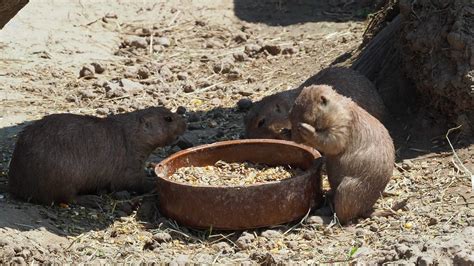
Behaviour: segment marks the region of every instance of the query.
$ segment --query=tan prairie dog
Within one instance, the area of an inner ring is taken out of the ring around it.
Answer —
[[[142,192],[152,189],[154,184],[147,183],[143,167],[146,160],[152,151],[156,148],[170,144],[185,131],[186,126],[183,118],[163,107],[153,107],[124,114],[113,115],[103,118],[71,114],[55,114],[47,116],[26,127],[19,135],[13,154],[8,173],[10,193],[17,198],[37,203],[47,204],[56,203],[67,203],[73,200],[80,194],[94,194],[103,190],[113,191],[128,190]]]
[[[386,128],[375,118],[350,99],[339,94],[328,85],[313,85],[303,89],[297,99],[290,113],[290,119],[293,129],[292,136],[293,140],[315,148],[323,153],[326,157],[326,168],[330,185],[334,196],[333,201],[335,211],[340,222],[344,224],[357,217],[368,217],[373,210],[373,206],[384,190],[392,175],[395,157],[393,142]]]
[[[296,98],[304,87],[311,85],[322,84],[330,85],[339,93],[351,99],[375,117],[381,121],[385,120],[387,111],[384,104],[373,83],[357,71],[348,68],[338,67],[331,67],[321,71],[307,80],[296,89],[280,92],[263,98],[260,101],[255,103],[244,118],[246,138],[254,138],[291,139],[291,124],[288,117],[290,109],[293,105]]]

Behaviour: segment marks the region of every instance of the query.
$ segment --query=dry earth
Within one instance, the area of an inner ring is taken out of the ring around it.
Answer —
[[[317,262],[393,262],[426,265],[434,262],[474,265],[474,197],[470,182],[460,163],[455,160],[443,134],[418,144],[414,125],[399,118],[392,132],[397,144],[397,166],[384,198],[378,202],[377,208],[386,209],[407,198],[407,205],[390,217],[366,219],[348,227],[322,225],[318,217],[310,215],[302,221],[276,227],[242,232],[216,232],[182,227],[160,215],[153,204],[153,196],[137,197],[126,192],[104,195],[90,207],[70,206],[39,206],[12,200],[6,190],[8,163],[17,132],[27,123],[50,113],[67,112],[100,115],[123,112],[154,105],[164,105],[174,110],[181,105],[188,110],[189,129],[179,146],[157,150],[149,162],[156,162],[170,154],[188,146],[242,137],[242,118],[247,107],[245,103],[236,105],[241,98],[256,100],[266,95],[296,86],[359,44],[366,24],[363,18],[368,11],[349,1],[336,1],[332,6],[323,1],[172,0],[168,1],[70,1],[32,0],[0,33],[0,135],[1,151],[0,200],[0,263],[141,261],[223,263],[274,263],[294,261]],[[472,171],[474,164],[474,146],[470,137],[454,132],[450,135],[462,163]],[[414,123],[430,130],[432,120],[423,119]]]

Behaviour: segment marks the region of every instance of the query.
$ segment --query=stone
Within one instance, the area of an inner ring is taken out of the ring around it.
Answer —
[[[165,232],[158,232],[152,236],[152,239],[157,242],[160,243],[168,242],[172,240],[172,238],[170,234]]]
[[[255,236],[252,234],[247,232],[243,232],[239,238],[237,239],[236,244],[239,248],[243,249],[247,249],[251,248],[252,244],[252,243],[255,239]]]
[[[161,37],[157,38],[156,42],[160,45],[162,45],[164,47],[169,47],[171,44],[170,40],[166,37]]]

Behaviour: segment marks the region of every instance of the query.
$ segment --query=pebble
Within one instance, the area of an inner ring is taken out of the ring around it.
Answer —
[[[230,70],[227,77],[232,80],[235,80],[241,77],[242,75],[240,70],[235,68],[231,70]]]
[[[247,249],[251,248],[251,245],[254,240],[255,240],[255,236],[252,234],[247,232],[243,232],[239,238],[237,239],[236,244],[239,248],[243,249]]]
[[[402,161],[402,168],[406,170],[408,170],[412,169],[414,165],[412,161],[410,160],[405,159],[405,160]]]
[[[281,50],[281,47],[278,45],[265,45],[264,47],[263,45],[263,50],[267,51],[268,53],[272,55],[276,55],[280,54]]]
[[[131,36],[127,38],[125,42],[126,45],[137,48],[147,48],[148,45],[146,39],[144,38],[139,37],[135,36]]]
[[[290,48],[284,48],[282,52],[283,55],[291,55],[296,53],[297,51],[297,49],[293,47],[288,47]]]
[[[79,78],[84,78],[88,79],[89,78],[93,78],[94,76],[94,71],[92,66],[83,66],[79,73]]]
[[[164,47],[169,47],[171,44],[170,40],[168,39],[170,38],[164,37],[159,37],[161,38],[157,38],[156,42],[160,45],[162,45]]]
[[[225,74],[230,72],[233,67],[232,63],[226,60],[224,60],[220,62],[216,62],[213,66],[213,71],[216,73],[220,73]]]
[[[106,108],[102,107],[104,108],[98,108],[96,109],[96,113],[99,115],[107,115],[109,114],[109,110],[110,109]]]
[[[95,73],[100,74],[104,73],[105,71],[105,67],[104,67],[100,64],[95,62],[90,64],[93,66]]]
[[[25,259],[22,257],[17,256],[19,257],[14,257],[11,261],[13,264],[18,265],[26,265]]]
[[[219,242],[214,244],[213,243],[212,247],[217,250],[223,253],[224,254],[228,253],[232,253],[233,251],[232,247],[226,242]]]
[[[125,91],[130,92],[135,92],[143,89],[143,85],[137,82],[127,79],[121,79],[120,81],[120,85],[122,86]]]
[[[422,266],[429,266],[434,265],[435,260],[431,256],[427,255],[421,255],[423,256],[419,256],[417,260],[417,265]]]
[[[140,67],[137,72],[139,78],[142,79],[146,79],[150,76],[150,72],[148,68],[144,67]]]
[[[436,225],[438,222],[438,220],[436,218],[432,217],[430,217],[428,222],[428,226]]]
[[[168,81],[172,80],[173,74],[171,70],[166,66],[162,66],[159,72],[162,77],[166,80]]]
[[[253,103],[250,99],[246,98],[242,98],[244,99],[240,99],[237,103],[237,106],[240,111],[246,111],[250,109],[252,107]]]
[[[188,78],[188,74],[185,72],[179,72],[177,75],[177,79],[180,80],[187,80]]]
[[[158,232],[152,236],[152,239],[157,242],[160,243],[168,242],[172,240],[172,238],[170,234],[165,232]]]
[[[87,89],[79,91],[80,96],[84,99],[92,99],[96,97],[96,95],[93,90],[89,89]]]
[[[244,49],[244,52],[250,56],[252,56],[258,53],[262,50],[262,47],[260,45],[256,44],[247,44]]]
[[[186,93],[190,93],[195,91],[195,86],[191,83],[186,83],[188,84],[184,84],[183,87],[182,86],[184,92]]]
[[[241,33],[236,34],[233,39],[235,42],[240,43],[246,42],[248,39],[247,35],[243,32],[239,32]]]
[[[233,52],[233,57],[236,62],[242,62],[246,60],[247,60],[248,56],[243,52],[235,52],[234,54]]]
[[[269,229],[271,230],[266,230],[261,233],[261,236],[269,239],[273,239],[282,237],[282,233],[278,231],[274,230]]]

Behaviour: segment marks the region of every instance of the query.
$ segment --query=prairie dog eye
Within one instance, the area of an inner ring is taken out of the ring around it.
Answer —
[[[277,103],[276,106],[276,111],[279,113],[281,113],[281,109],[279,105]]]
[[[172,122],[173,120],[171,116],[167,116],[163,118],[165,119],[164,120],[167,122]]]

